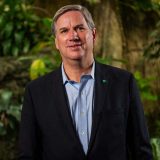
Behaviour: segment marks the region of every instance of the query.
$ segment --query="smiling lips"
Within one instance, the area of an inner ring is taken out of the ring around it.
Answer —
[[[75,44],[71,44],[67,45],[67,48],[77,48],[83,45],[81,44],[83,43],[73,43]]]

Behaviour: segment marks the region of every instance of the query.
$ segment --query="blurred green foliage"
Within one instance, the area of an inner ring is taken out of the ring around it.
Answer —
[[[43,76],[45,74],[50,72],[54,70],[59,66],[61,62],[61,58],[59,53],[53,46],[54,41],[54,37],[52,36],[45,41],[41,41],[35,45],[31,51],[30,51],[32,54],[32,62],[29,70],[30,74],[30,79],[32,80],[38,78],[39,76]],[[50,27],[51,25],[47,26]]]
[[[13,92],[9,90],[5,89],[1,89],[3,90],[0,90],[0,136],[11,136],[13,134],[17,133],[17,128],[20,120],[20,116],[21,112],[20,111],[21,105],[16,102],[13,101]]]
[[[153,12],[160,16],[160,1],[158,0],[127,0],[129,1],[124,0],[120,0],[119,3],[130,8],[134,11],[137,12],[153,14]],[[144,56],[148,58],[149,59],[155,59],[160,57],[160,21],[158,21],[156,25],[154,30],[150,33],[149,34],[149,38],[150,40],[148,46],[147,44],[144,50]]]
[[[38,77],[50,72],[54,70],[59,66],[61,62],[61,58],[59,53],[54,52],[53,54],[49,55],[42,56],[39,58],[35,58],[32,62],[31,66],[30,67],[30,79],[32,80],[38,78]]]
[[[24,3],[24,1],[20,0],[13,0],[15,1],[9,0],[3,0],[1,1],[0,2],[0,43],[1,41],[0,50],[0,56],[17,56],[25,54],[27,54],[32,47],[41,40],[45,38],[46,31],[44,26],[41,30],[43,24],[45,21],[34,13],[32,8],[30,4]]]
[[[117,62],[121,64],[125,64],[128,62],[124,59],[121,59],[113,58],[113,56],[108,56],[104,57],[96,56],[95,59],[99,62],[105,64],[111,65],[113,61],[114,62]]]
[[[160,160],[160,138],[153,138],[152,137],[151,142],[153,153],[153,159],[156,160]]]
[[[37,59],[33,61],[31,66],[30,69],[30,76],[31,80],[32,80],[39,77],[40,76],[45,75],[43,74],[47,73],[47,69],[45,64],[43,60],[39,58],[40,59]]]
[[[142,72],[136,71],[134,74],[135,77],[140,91],[142,100],[145,100],[154,101],[158,100],[158,96],[153,94],[151,91],[151,84],[154,80],[155,79],[154,77],[150,77],[144,78],[141,73]]]
[[[15,100],[13,91],[12,91],[8,89],[1,89],[0,92],[0,160],[13,160],[17,159],[16,155],[17,151],[17,141],[19,129],[19,125],[21,112],[21,103],[20,103]]]
[[[156,23],[156,28],[151,32],[149,38],[151,39],[149,45],[145,48],[144,52],[144,56],[148,58],[148,59],[152,59],[159,58],[160,56],[160,21],[158,21],[157,25]]]
[[[102,1],[98,0],[85,0],[91,4],[101,3],[100,2]]]
[[[124,5],[129,7],[135,11],[152,11],[154,10],[155,12],[159,12],[160,8],[160,5],[159,0],[155,1],[156,0],[126,0],[128,1],[124,0],[120,0],[119,2]]]

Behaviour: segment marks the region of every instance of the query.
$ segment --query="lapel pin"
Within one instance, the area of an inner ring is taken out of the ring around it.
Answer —
[[[106,84],[104,83],[107,83],[107,80],[103,79],[102,82],[102,83]]]

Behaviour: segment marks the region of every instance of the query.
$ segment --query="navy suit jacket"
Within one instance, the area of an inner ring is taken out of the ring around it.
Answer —
[[[152,160],[152,156],[150,143],[142,106],[136,84],[133,75],[127,71],[106,65],[100,64],[96,62],[95,69],[95,89],[94,93],[95,95],[93,117],[91,137],[87,156],[84,152],[72,121],[71,115],[69,110],[68,101],[64,85],[62,79],[61,68],[60,68],[38,79],[33,81],[27,85],[25,93],[22,114],[19,142],[20,146],[19,155],[19,160],[130,160],[128,159],[137,160]]]

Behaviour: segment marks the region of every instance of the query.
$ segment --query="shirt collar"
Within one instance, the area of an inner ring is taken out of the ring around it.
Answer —
[[[64,70],[64,66],[62,62],[61,68],[62,72],[63,84],[67,84],[65,83],[69,81],[67,76]],[[94,75],[95,71],[95,62],[94,60],[91,71],[89,74],[86,75],[91,75],[92,79],[96,78],[95,77]]]

